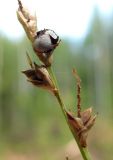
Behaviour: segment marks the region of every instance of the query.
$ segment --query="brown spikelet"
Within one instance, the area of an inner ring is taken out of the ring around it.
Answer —
[[[29,82],[30,82],[34,85],[38,87],[40,87],[48,90],[52,92],[53,94],[56,90],[55,87],[48,72],[46,68],[42,66],[38,66],[35,62],[34,64],[34,68],[32,68],[21,72],[24,73],[27,77]]]
[[[91,107],[82,112],[81,109],[81,82],[80,77],[78,75],[76,70],[74,69],[73,68],[73,72],[75,79],[76,77],[77,85],[77,115],[75,118],[74,114],[68,111],[66,111],[66,113],[68,121],[69,124],[75,137],[77,137],[81,146],[84,147],[88,146],[87,145],[87,138],[89,130],[91,129],[95,122],[97,115],[92,116],[92,109]]]
[[[37,17],[35,15],[31,15],[29,11],[23,6],[21,1],[19,0],[18,1],[19,7],[17,11],[17,16],[19,21],[22,25],[30,41],[33,42],[35,38],[37,30]]]

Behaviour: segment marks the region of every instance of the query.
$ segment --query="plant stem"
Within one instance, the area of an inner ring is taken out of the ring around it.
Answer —
[[[47,68],[53,82],[53,83],[57,90],[54,94],[58,101],[60,105],[62,111],[66,119],[67,122],[66,110],[65,106],[61,97],[58,86],[56,78],[51,67],[49,67]]]
[[[48,67],[48,71],[56,88],[57,88],[57,93],[56,91],[55,96],[57,99],[61,108],[62,112],[65,117],[67,123],[71,131],[78,146],[81,154],[84,160],[91,160],[91,158],[87,148],[86,147],[82,147],[80,144],[78,139],[76,135],[75,137],[75,133],[74,135],[73,130],[69,124],[68,121],[66,113],[66,108],[61,96],[58,86],[56,78],[53,72],[51,67]]]

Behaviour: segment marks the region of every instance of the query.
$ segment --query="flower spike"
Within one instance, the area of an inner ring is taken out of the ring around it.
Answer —
[[[82,147],[86,147],[87,145],[87,138],[89,130],[91,129],[95,122],[97,115],[92,116],[92,109],[91,107],[82,112],[81,109],[81,96],[80,98],[81,84],[80,86],[81,81],[75,69],[74,68],[73,73],[77,81],[77,101],[78,99],[77,106],[77,115],[75,118],[74,114],[68,111],[66,111],[66,113],[69,125],[70,125],[70,129],[71,128],[74,135],[74,136],[78,138],[79,142]]]

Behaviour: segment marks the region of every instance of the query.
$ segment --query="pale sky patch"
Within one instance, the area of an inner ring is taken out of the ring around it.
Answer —
[[[93,12],[95,7],[95,5],[97,5],[102,13],[107,14],[108,14],[113,11],[113,0],[62,0],[22,0],[23,4],[25,4],[30,10],[31,11],[35,13],[36,10],[36,12],[38,20],[38,26],[39,30],[42,29],[47,28],[52,29],[60,36],[65,36],[79,38],[85,35],[86,31],[88,30],[88,26],[92,17]],[[17,38],[22,36],[24,32],[22,27],[19,23],[16,16],[16,11],[18,7],[18,5],[17,0],[13,0],[7,1],[9,0],[3,0],[2,2],[1,0],[0,11],[0,31],[5,33],[8,36],[12,38]]]

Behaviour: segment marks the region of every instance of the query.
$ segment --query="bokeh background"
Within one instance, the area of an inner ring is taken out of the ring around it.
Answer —
[[[53,3],[53,0],[32,1],[22,0],[32,11],[35,7],[37,11],[39,29],[48,28],[55,30],[62,39],[61,43],[54,53],[54,60],[53,67],[56,74],[61,91],[67,108],[76,111],[76,85],[75,80],[72,74],[72,69],[76,68],[82,80],[82,105],[83,109],[93,106],[94,111],[99,113],[95,126],[90,132],[88,140],[89,149],[95,160],[113,160],[113,76],[113,69],[112,65],[113,59],[113,0],[86,0],[78,2],[77,0],[63,1],[58,0]],[[27,58],[25,53],[28,51],[33,60],[39,63],[39,62],[33,51],[30,43],[16,17],[16,10],[18,5],[16,0],[7,1],[5,0],[1,2],[0,9],[0,159],[5,160],[65,160],[65,156],[69,156],[69,160],[80,159],[79,151],[67,126],[56,99],[49,93],[42,89],[36,88],[26,81],[26,77],[20,72],[28,68]]]

